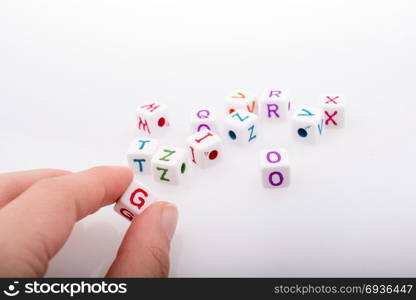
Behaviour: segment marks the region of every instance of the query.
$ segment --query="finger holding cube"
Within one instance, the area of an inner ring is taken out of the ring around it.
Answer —
[[[325,126],[328,128],[341,128],[344,126],[345,112],[344,100],[342,96],[337,96],[331,95],[333,96],[322,96],[320,99],[320,103],[322,110],[323,108]]]
[[[219,136],[213,132],[208,130],[204,130],[194,134],[187,140],[191,157],[193,163],[203,168],[208,167],[220,161],[222,155],[221,144],[221,140]]]
[[[117,203],[115,204],[114,209],[116,212],[130,221],[133,221],[133,219],[145,211],[145,209],[157,200],[157,196],[146,187],[137,181],[135,178]]]
[[[127,158],[130,169],[132,169],[135,175],[149,175],[151,170],[151,161],[153,156],[157,149],[159,144],[158,140],[149,138],[139,138],[133,140],[130,145],[128,151]]]
[[[231,114],[238,110],[246,110],[247,112],[254,113],[256,114],[258,110],[257,105],[257,101],[256,96],[246,91],[240,90],[239,90],[228,96],[226,97],[225,104],[226,112],[227,114]]]
[[[290,165],[287,151],[284,149],[270,149],[268,150],[261,151],[260,158],[260,162],[262,177],[263,186],[270,189],[277,188],[282,188],[290,186]]]
[[[278,89],[273,89],[267,91],[260,99],[258,105],[259,114],[260,118],[264,120],[275,121],[286,120],[289,116],[291,108],[290,96],[287,91],[282,90]]]
[[[302,107],[294,112],[292,123],[292,128],[295,139],[306,142],[313,143],[317,142],[321,137],[324,131],[325,126],[323,116],[323,112],[321,109],[313,107]]]
[[[137,117],[137,122],[138,130],[140,134],[145,134],[149,136],[159,136],[166,132],[167,128],[170,126],[167,106],[158,102],[152,102],[138,106],[136,111]]]
[[[227,116],[224,123],[225,131],[225,135],[233,142],[239,144],[248,144],[256,140],[257,136],[257,129],[258,119],[257,115],[248,112],[244,110],[239,110]]]
[[[151,167],[153,175],[155,180],[159,182],[169,184],[176,185],[180,183],[184,177],[187,171],[188,166],[187,165],[186,153],[183,149],[171,146],[161,146],[157,151],[153,157],[151,163]]]

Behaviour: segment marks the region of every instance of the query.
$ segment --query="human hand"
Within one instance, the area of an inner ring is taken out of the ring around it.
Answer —
[[[44,276],[47,270],[49,261],[62,247],[68,238],[76,222],[119,199],[132,180],[132,172],[126,167],[98,167],[77,173],[57,170],[39,170],[0,174],[0,277],[39,277]],[[157,202],[146,209],[146,211],[133,221],[124,238],[116,258],[107,275],[109,277],[167,277],[169,272],[169,254],[170,242],[176,228],[177,218],[177,208],[171,204],[164,202]]]

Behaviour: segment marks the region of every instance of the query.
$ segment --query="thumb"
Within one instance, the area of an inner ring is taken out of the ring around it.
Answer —
[[[123,278],[128,277],[150,278],[159,277],[168,277],[169,273],[169,257],[170,243],[176,229],[178,215],[177,208],[172,204],[165,202],[157,202],[147,208],[139,217],[135,218],[126,234],[119,250],[116,258],[107,275],[109,277]]]

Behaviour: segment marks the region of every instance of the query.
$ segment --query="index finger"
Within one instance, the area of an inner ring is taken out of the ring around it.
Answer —
[[[132,172],[126,167],[98,167],[86,171],[39,181],[0,211],[0,246],[0,276],[4,275],[8,277],[35,276],[41,276],[46,272],[48,262],[64,244],[72,230],[75,222],[105,206],[114,202],[121,196],[132,180]]]
[[[61,176],[69,174],[70,172],[62,170],[48,169],[38,169],[40,170],[35,170],[15,172],[11,173],[0,174],[0,208],[1,208],[17,197],[31,186],[40,180],[48,178]]]

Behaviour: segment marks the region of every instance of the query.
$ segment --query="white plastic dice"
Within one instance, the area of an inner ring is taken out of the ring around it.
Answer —
[[[270,149],[268,150],[261,151],[260,158],[260,162],[262,178],[263,187],[272,189],[288,187],[290,184],[290,165],[288,155],[286,149]]]
[[[149,138],[139,138],[133,140],[130,145],[128,151],[127,158],[129,167],[132,169],[135,175],[149,175],[151,168],[151,160],[159,145],[158,140]]]
[[[179,184],[187,172],[187,164],[186,153],[183,149],[171,146],[161,146],[157,151],[153,157],[151,163],[151,167],[154,178],[157,181],[163,183],[175,185]]]
[[[217,132],[217,120],[216,113],[215,109],[211,108],[200,108],[202,109],[197,109],[192,111],[191,116],[191,128],[193,133],[198,132],[202,130],[208,130],[212,131]]]
[[[116,212],[130,221],[133,221],[133,219],[145,211],[145,209],[157,200],[157,198],[153,192],[152,192],[146,187],[137,181],[135,178],[130,185],[117,203],[115,204],[114,209]]]
[[[257,128],[258,118],[255,114],[248,112],[245,110],[239,110],[231,114],[226,117],[224,122],[225,134],[230,141],[240,144],[248,144],[256,140],[257,136]]]
[[[194,164],[203,168],[208,167],[220,161],[222,155],[221,146],[221,139],[218,135],[211,131],[207,130],[203,130],[194,134],[187,140],[189,147],[189,149],[191,160]]]
[[[287,91],[277,89],[273,89],[267,91],[260,99],[258,105],[259,117],[264,120],[275,121],[286,120],[289,116],[291,108],[290,96],[289,96]]]
[[[170,126],[168,114],[168,107],[165,105],[158,102],[151,102],[138,106],[136,111],[137,115],[137,122],[138,130],[141,135],[145,134],[149,136],[159,136],[163,134],[167,129]]]
[[[325,126],[329,128],[341,128],[344,126],[345,114],[345,108],[343,98],[342,96],[331,95],[333,96],[322,96],[320,100],[320,104],[322,109],[323,109]]]
[[[324,131],[325,126],[323,116],[323,112],[321,109],[312,107],[302,107],[294,112],[292,121],[293,133],[295,139],[300,140],[305,142],[314,143],[318,141],[322,135]]]
[[[256,114],[258,110],[257,105],[257,101],[256,96],[248,92],[241,90],[237,90],[239,91],[236,91],[232,94],[227,97],[226,96],[225,104],[226,112],[227,114],[231,114],[238,110],[245,110],[248,112],[254,113]]]

